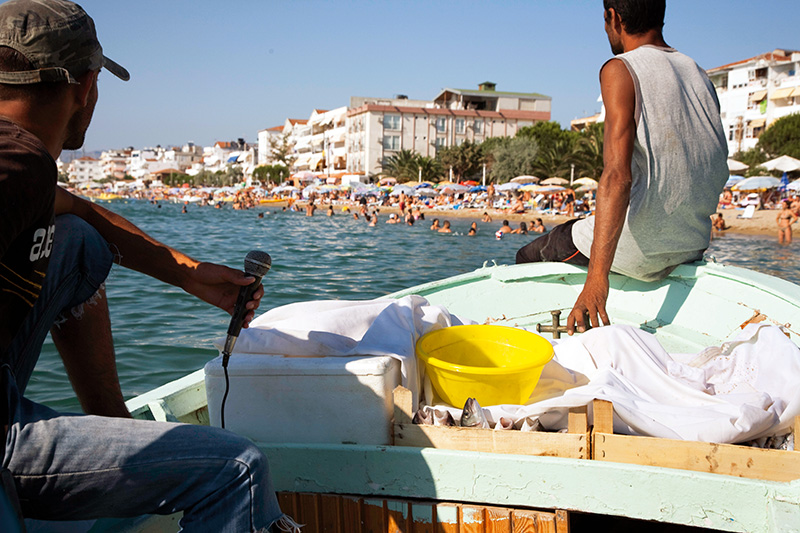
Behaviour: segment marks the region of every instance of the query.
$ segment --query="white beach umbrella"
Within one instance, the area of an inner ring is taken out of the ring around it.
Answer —
[[[503,192],[516,190],[520,188],[522,184],[513,182],[509,182],[497,186],[495,189],[497,191]]]
[[[784,155],[771,160],[761,165],[759,165],[769,170],[777,170],[783,172],[792,172],[800,170],[800,160],[786,155]]]
[[[727,161],[727,165],[730,172],[740,172],[750,167],[743,163],[729,158]]]
[[[597,188],[599,184],[598,181],[588,177],[583,177],[573,181],[573,185],[586,186],[592,188]]]
[[[550,185],[563,186],[569,184],[569,180],[563,178],[557,177],[552,177],[542,181],[541,184],[546,185]]]
[[[787,186],[787,190],[798,191],[800,191],[800,180],[796,180],[788,184]]]
[[[740,182],[733,186],[733,189],[739,191],[747,191],[765,189],[769,189],[777,187],[780,185],[780,179],[768,176],[757,176],[741,180]]]
[[[414,189],[406,185],[397,185],[393,187],[392,192],[389,194],[392,196],[398,196],[402,193],[406,195],[413,195]]]
[[[533,176],[527,175],[522,175],[514,178],[510,180],[511,182],[524,184],[537,183],[539,180],[539,178]]]

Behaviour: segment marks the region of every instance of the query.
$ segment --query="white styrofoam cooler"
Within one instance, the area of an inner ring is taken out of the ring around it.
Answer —
[[[393,409],[392,391],[401,381],[400,363],[397,359],[387,356],[329,357],[305,357],[270,355],[235,354],[229,359],[228,370],[230,388],[225,408],[226,428],[259,442],[390,444]],[[225,389],[225,381],[220,356],[205,365],[205,380],[211,425],[220,427],[220,408]]]

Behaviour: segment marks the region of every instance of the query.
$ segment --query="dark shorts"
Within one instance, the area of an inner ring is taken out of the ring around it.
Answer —
[[[580,266],[588,266],[590,260],[576,248],[572,239],[572,225],[579,219],[574,219],[555,227],[551,231],[519,249],[516,255],[516,263],[547,262],[563,262]]]

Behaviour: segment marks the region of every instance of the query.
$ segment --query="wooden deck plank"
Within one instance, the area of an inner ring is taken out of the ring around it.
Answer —
[[[438,504],[436,507],[436,533],[459,533],[460,522],[459,521],[460,516],[458,506],[453,504]]]
[[[385,501],[377,499],[363,499],[361,502],[363,528],[362,533],[386,533],[387,529],[385,515]]]
[[[320,504],[319,508],[320,520],[319,529],[320,533],[346,533],[342,528],[343,517],[342,514],[342,498],[338,495],[324,494],[320,496]]]
[[[484,512],[485,508],[481,506],[462,505],[459,506],[460,518],[459,517],[460,526],[459,533],[484,533],[485,527],[485,519]]]
[[[538,533],[538,528],[537,513],[531,511],[515,510],[511,512],[512,518],[513,533]]]
[[[342,527],[343,533],[363,533],[361,513],[361,505],[360,498],[347,496],[343,496],[341,499],[342,507]]]
[[[485,533],[512,533],[512,528],[511,513],[510,509],[504,508],[487,507],[485,511],[486,520]]]
[[[644,465],[720,474],[756,479],[785,482],[800,479],[800,452],[779,450],[754,448],[745,446],[622,435],[604,434],[593,434],[594,447],[593,447],[594,460]]]
[[[398,533],[409,533],[410,529],[408,524],[409,514],[409,504],[410,503],[398,500],[388,500],[385,502],[386,512],[387,532]]]
[[[436,516],[435,513],[435,504],[421,503],[411,503],[410,508],[410,533],[434,533]]]
[[[409,424],[394,424],[394,443],[400,446],[429,447],[467,451],[508,454],[530,455],[589,459],[588,440],[586,434],[553,433],[547,432],[498,431],[489,429],[433,426]]]

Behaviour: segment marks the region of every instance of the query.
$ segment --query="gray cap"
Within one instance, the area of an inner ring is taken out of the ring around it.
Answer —
[[[63,0],[11,0],[0,5],[0,45],[12,48],[27,58],[34,65],[35,70],[16,72],[0,71],[0,84],[26,84],[44,82],[66,81],[70,83],[77,83],[75,77],[88,71],[104,68],[126,82],[130,77],[126,69],[103,55],[102,48],[98,40],[93,20],[79,5]]]

